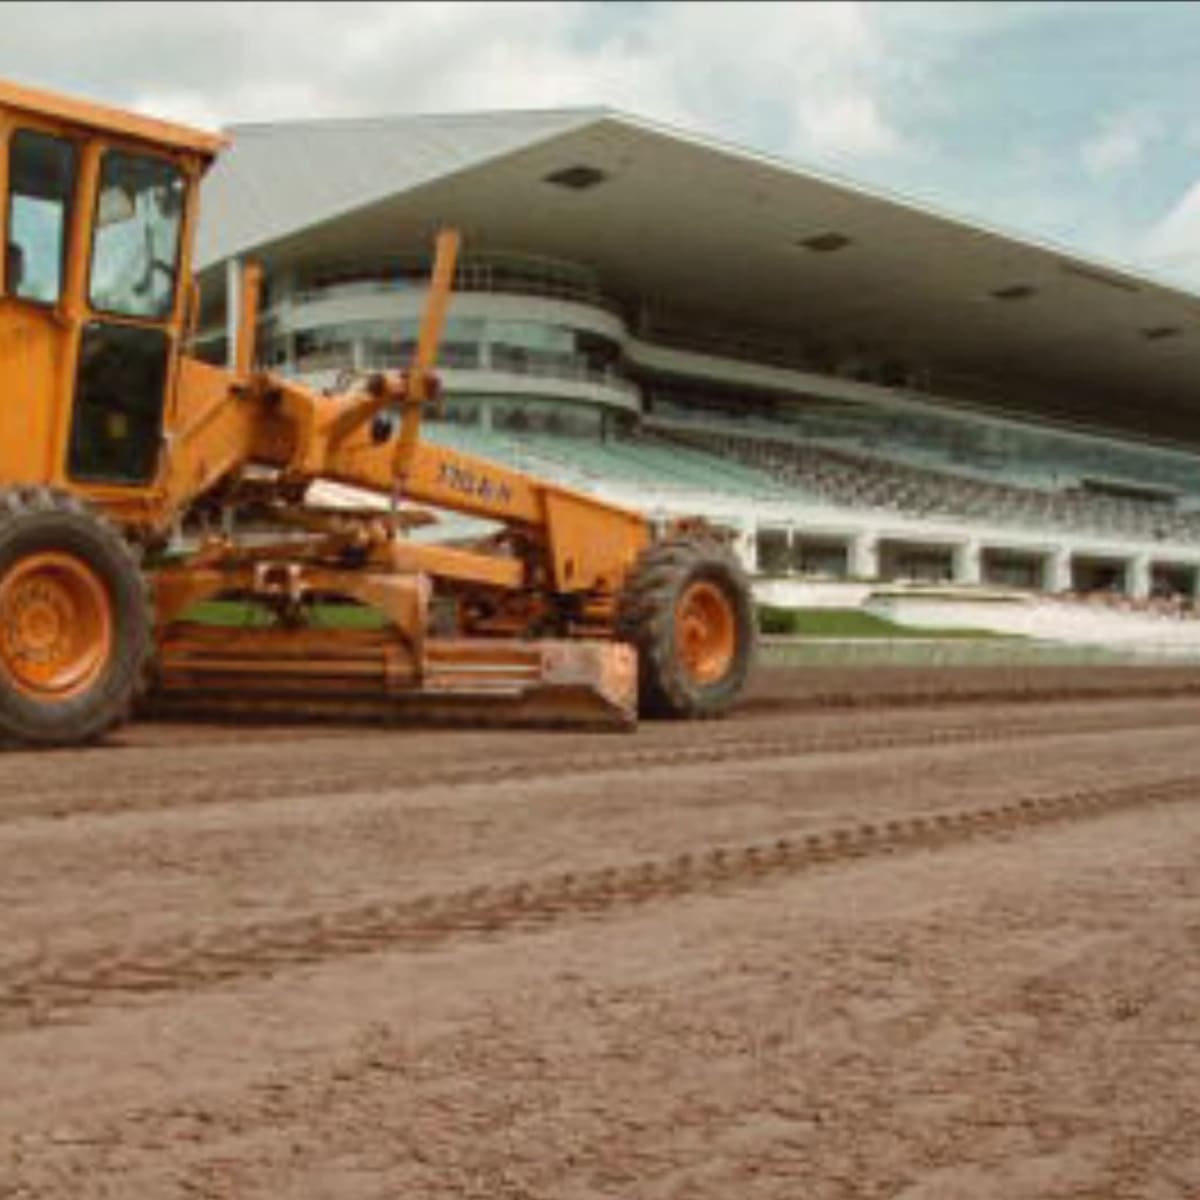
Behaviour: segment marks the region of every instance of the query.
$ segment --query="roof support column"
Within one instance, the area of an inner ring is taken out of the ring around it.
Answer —
[[[869,532],[863,532],[852,539],[849,546],[849,573],[852,578],[873,580],[879,578],[879,553],[878,540],[875,535]]]
[[[980,583],[982,578],[981,563],[981,546],[978,540],[972,539],[955,545],[953,551],[953,565],[954,579],[955,583],[974,585]]]
[[[733,542],[733,548],[744,570],[749,574],[753,575],[757,570],[757,541],[755,524],[751,521],[741,523],[737,528]]]
[[[789,520],[786,525],[786,548],[785,573],[790,576],[802,573],[800,569],[796,526],[794,521]]]
[[[1149,554],[1138,554],[1129,559],[1126,564],[1125,577],[1125,588],[1126,594],[1135,599],[1145,599],[1150,596],[1151,588],[1151,567]]]
[[[1073,583],[1071,565],[1071,551],[1064,547],[1057,547],[1047,553],[1044,561],[1043,586],[1045,591],[1052,594],[1072,591]]]
[[[227,352],[226,365],[231,371],[235,369],[240,312],[240,283],[242,260],[236,256],[226,261],[226,334]]]

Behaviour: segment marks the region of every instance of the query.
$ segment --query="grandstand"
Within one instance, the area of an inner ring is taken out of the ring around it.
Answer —
[[[428,440],[492,459],[521,470],[544,475],[567,485],[583,489],[632,488],[650,498],[683,498],[690,504],[703,503],[718,495],[749,503],[766,497],[787,498],[788,486],[775,480],[770,473],[717,449],[647,436],[615,437],[605,441],[543,433],[503,433],[453,426],[431,421],[425,426]]]
[[[730,530],[746,566],[774,597],[793,584],[903,581],[1105,598],[1105,603],[1191,610],[1200,590],[1200,439],[1195,380],[1200,378],[1200,298],[1085,260],[606,109],[286,123],[243,127],[207,183],[201,237],[201,354],[225,359],[236,322],[236,269],[246,256],[264,263],[269,286],[259,336],[265,364],[323,387],[360,372],[406,365],[416,341],[431,229],[443,221],[461,227],[467,240],[442,353],[446,406],[425,428],[430,439],[638,507],[657,520],[698,512]],[[474,526],[453,518],[426,536],[458,537]]]
[[[762,435],[751,437],[714,432],[689,431],[673,435],[681,449],[705,449],[713,456],[723,456],[765,472],[797,492],[852,510],[880,510],[906,513],[919,517],[939,515],[1025,529],[1057,529],[1067,533],[1111,534],[1136,541],[1176,541],[1200,543],[1200,511],[1179,509],[1173,497],[1131,494],[1117,495],[1091,491],[1079,485],[1053,491],[1015,483],[991,482],[942,470],[915,466],[878,454],[856,454],[815,444],[798,444],[783,436]]]
[[[785,427],[742,434],[690,422],[687,426],[647,423],[605,441],[540,432],[500,432],[435,421],[427,426],[431,440],[627,503],[637,503],[659,516],[701,511],[743,536],[740,543],[747,567],[759,577],[904,579],[975,584],[1174,601],[1194,599],[1196,561],[1200,556],[1200,509],[1184,507],[1182,494],[1136,493],[1136,484],[1125,482],[1123,495],[1089,491],[1077,478],[1056,489],[987,480],[883,456],[803,441]],[[1078,543],[1058,588],[1051,573],[1061,562],[1061,540]],[[1108,553],[1095,552],[1096,538],[1108,543]]]

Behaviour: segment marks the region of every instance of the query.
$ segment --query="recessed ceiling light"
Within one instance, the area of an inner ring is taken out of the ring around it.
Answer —
[[[1015,300],[1026,299],[1036,294],[1037,289],[1028,284],[1013,284],[991,291],[992,297],[999,300]]]
[[[607,178],[606,174],[597,168],[581,164],[577,164],[549,174],[544,177],[544,182],[569,189],[578,191],[587,189],[597,185]]]
[[[1179,326],[1157,326],[1143,329],[1142,334],[1145,339],[1153,341],[1167,339],[1178,335],[1183,332]]]
[[[806,238],[797,240],[797,245],[813,252],[826,253],[839,250],[851,244],[852,239],[845,235],[835,231],[829,231]]]

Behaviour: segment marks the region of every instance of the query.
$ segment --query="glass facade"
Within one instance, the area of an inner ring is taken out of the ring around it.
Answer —
[[[858,391],[865,399],[834,398],[853,379],[842,362],[838,374],[811,338],[781,329],[714,329],[682,312],[638,313],[635,323],[602,293],[596,275],[583,265],[529,256],[494,254],[463,258],[453,284],[458,294],[491,293],[504,301],[463,306],[447,320],[438,357],[439,366],[456,374],[436,420],[505,433],[593,438],[628,431],[644,419],[842,450],[959,477],[973,485],[981,481],[1064,493],[1083,491],[1176,507],[1185,496],[1200,496],[1196,456],[1010,417],[1022,398],[973,403],[964,391],[957,402],[922,390],[897,367],[880,366]],[[265,313],[260,339],[260,361],[276,369],[328,384],[344,372],[401,369],[413,361],[419,335],[420,299],[428,284],[429,261],[415,257],[303,268],[274,281],[276,306]],[[636,328],[634,348],[663,345],[723,360],[827,374],[831,385],[825,395],[794,392],[720,383],[719,369],[698,359],[694,370],[640,372],[625,359],[626,331]],[[373,297],[411,293],[393,321]],[[209,337],[200,351],[213,359],[223,356],[223,340]],[[567,301],[562,307],[511,302],[521,297]],[[321,323],[322,305],[338,300],[336,319]],[[760,549],[768,560],[779,551],[771,535]]]
[[[549,321],[482,317],[450,317],[446,323],[438,353],[438,365],[447,370],[487,371],[546,380],[594,384],[619,390],[635,398],[637,389],[624,377],[620,343],[595,331]],[[327,371],[400,369],[410,364],[416,353],[420,324],[418,318],[401,318],[394,321],[370,320],[346,321],[313,327],[290,333],[264,324],[260,334],[260,356],[263,362],[301,376]]]

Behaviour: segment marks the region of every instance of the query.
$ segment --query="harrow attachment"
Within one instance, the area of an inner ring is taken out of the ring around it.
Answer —
[[[576,726],[625,729],[637,723],[637,653],[627,645],[611,642],[430,639],[418,659],[393,631],[236,629],[181,623],[160,643],[157,667],[147,706],[148,715],[218,718],[406,721],[482,725]]]
[[[360,721],[629,728],[636,724],[638,703],[637,651],[629,644],[608,640],[427,635],[430,583],[423,574],[376,570],[339,570],[310,563],[276,561],[268,557],[230,555],[209,565],[166,569],[156,575],[157,647],[152,682],[144,707],[146,715],[275,720]],[[233,595],[252,612],[274,614],[268,625],[223,625],[175,618],[199,596]],[[326,627],[315,618],[314,598],[337,597],[357,602],[356,613],[372,613],[384,619],[366,628]]]

